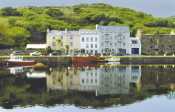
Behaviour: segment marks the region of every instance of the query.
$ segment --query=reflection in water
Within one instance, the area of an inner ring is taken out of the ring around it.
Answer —
[[[172,99],[172,94],[175,89],[175,72],[174,65],[138,65],[122,65],[108,64],[106,65],[100,65],[80,67],[64,67],[50,68],[47,70],[38,71],[28,67],[27,68],[19,67],[4,69],[0,69],[0,105],[5,108],[12,108],[16,105],[22,105],[20,106],[31,105],[42,105],[49,106],[57,104],[72,104],[78,106],[100,108],[109,107],[113,105],[123,105],[132,103],[141,100],[145,100],[145,99],[154,95],[164,95]],[[166,94],[170,92],[170,94]]]
[[[117,94],[128,94],[129,92],[131,82],[132,83],[136,84],[140,80],[141,76],[141,66],[117,66],[119,67],[113,66],[102,66],[100,67],[85,67],[78,69],[73,68],[61,69],[58,68],[53,70],[48,76],[47,74],[47,86],[48,90],[75,90],[89,92],[93,92],[97,95],[96,96],[100,95]]]

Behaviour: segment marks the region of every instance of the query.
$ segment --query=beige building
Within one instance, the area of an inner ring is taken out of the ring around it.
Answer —
[[[69,52],[70,53],[74,51],[79,50],[80,46],[79,31],[72,31],[64,30],[66,31],[51,30],[47,30],[47,36],[46,38],[48,46],[50,46],[53,50],[57,50],[64,49],[64,50]]]

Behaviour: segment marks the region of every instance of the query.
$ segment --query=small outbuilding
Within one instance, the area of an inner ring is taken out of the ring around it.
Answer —
[[[48,45],[46,44],[27,44],[26,47],[26,49],[47,49],[48,47]]]

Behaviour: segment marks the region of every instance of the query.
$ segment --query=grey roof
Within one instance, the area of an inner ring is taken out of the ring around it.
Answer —
[[[125,31],[129,31],[129,27],[127,26],[97,26],[97,30],[106,30],[115,31],[117,30],[122,31],[120,30]]]

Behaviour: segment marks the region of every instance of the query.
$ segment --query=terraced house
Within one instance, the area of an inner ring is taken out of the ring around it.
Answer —
[[[59,50],[60,48],[69,50],[69,53],[74,53],[72,52],[78,51],[82,54],[97,55],[95,54],[112,55],[140,55],[141,53],[141,43],[139,38],[134,37],[130,37],[130,32],[129,27],[125,26],[102,26],[96,25],[96,29],[91,30],[87,29],[81,29],[77,31],[69,31],[65,30],[65,31],[52,30],[48,30],[47,33],[47,43],[51,48],[55,50]]]

